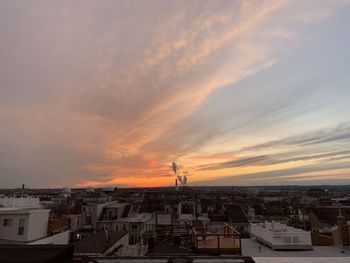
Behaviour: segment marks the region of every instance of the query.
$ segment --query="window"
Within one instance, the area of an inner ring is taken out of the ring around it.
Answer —
[[[137,229],[137,225],[133,224],[132,227],[133,230]]]
[[[13,220],[9,218],[4,218],[3,225],[4,226],[12,226],[12,222]]]
[[[24,231],[25,219],[21,219],[19,220],[18,235],[24,235]]]

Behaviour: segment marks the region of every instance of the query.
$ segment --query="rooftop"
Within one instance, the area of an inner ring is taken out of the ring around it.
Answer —
[[[116,222],[131,222],[138,223],[145,222],[149,221],[152,217],[152,214],[150,213],[144,213],[133,216],[125,217],[123,217],[119,218],[113,221]]]
[[[1,207],[0,210],[0,214],[22,214],[37,213],[45,211],[49,212],[50,210],[51,209],[33,208],[28,208],[10,207]]]
[[[147,255],[152,256],[160,256],[179,255],[183,256],[188,255],[195,255],[192,249],[187,248],[183,246],[182,248],[179,244],[175,244],[173,240],[159,240],[161,241],[157,241],[153,249],[148,252]]]
[[[242,251],[242,255],[256,257],[267,257],[265,258],[277,257],[280,259],[285,257],[288,258],[293,258],[297,257],[301,258],[308,257],[317,257],[321,258],[328,257],[348,257],[346,262],[350,262],[350,248],[347,248],[343,251],[346,253],[341,253],[343,247],[335,246],[314,246],[312,250],[298,250],[280,251],[273,250],[265,245],[261,245],[261,252],[259,252],[259,243],[253,239],[241,239]],[[330,261],[329,258],[327,262],[331,262],[335,263],[337,261]],[[267,262],[266,260],[261,262]],[[299,262],[304,262],[303,260]]]
[[[57,263],[67,263],[73,262],[73,247],[64,245],[34,245],[36,246],[28,245],[0,245],[0,262],[13,263],[42,263],[46,262]]]
[[[185,255],[181,256],[172,256],[166,257],[168,256],[145,257],[138,257],[116,258],[107,257],[99,258],[93,258],[94,262],[101,263],[168,263],[172,262],[181,263],[253,263],[252,258],[248,257],[241,257],[237,256],[227,257],[228,256],[223,257],[219,255],[217,256],[190,256]]]
[[[4,196],[0,197],[0,207],[9,208],[40,208],[40,201],[38,197],[27,196],[21,197],[11,197]]]
[[[122,238],[123,236],[127,234],[127,232],[123,231],[119,231],[117,232],[110,232],[109,234],[109,238],[106,238],[106,233],[104,232],[98,232],[95,234],[85,238],[75,243],[74,248],[74,252],[77,254],[101,254],[107,250],[109,248],[116,242]]]
[[[345,257],[330,257],[326,258],[322,257],[275,257],[253,257],[253,260],[257,263],[330,263],[328,262],[337,263],[347,263],[349,262],[349,258]]]

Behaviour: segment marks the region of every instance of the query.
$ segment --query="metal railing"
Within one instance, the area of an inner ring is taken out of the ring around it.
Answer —
[[[311,245],[311,237],[310,232],[305,231],[285,226],[286,227],[282,228],[280,223],[278,226],[275,222],[276,229],[272,229],[267,226],[264,227],[265,224],[261,225],[257,224],[251,224],[251,233],[255,236],[270,243],[272,245]]]

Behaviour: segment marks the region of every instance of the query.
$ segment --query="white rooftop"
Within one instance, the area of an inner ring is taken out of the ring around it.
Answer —
[[[287,251],[273,250],[267,246],[261,245],[261,252],[259,252],[259,243],[252,239],[242,239],[242,253],[244,256],[248,256],[260,258],[260,257],[265,258],[270,258],[275,257],[279,259],[286,257],[289,258],[328,258],[325,262],[329,262],[336,263],[336,261],[330,261],[329,257],[336,257],[338,258],[345,257],[347,261],[344,262],[350,262],[350,250],[348,247],[343,251],[346,253],[341,253],[343,247],[335,246],[314,246],[312,250],[291,250]],[[309,261],[289,261],[292,262],[309,262]],[[266,261],[259,261],[262,262],[268,262]],[[273,261],[276,262],[282,262],[280,261]],[[288,260],[283,262],[289,262]],[[311,263],[315,261],[310,261]],[[321,261],[316,262],[321,263]]]
[[[39,198],[35,197],[28,196],[22,197],[8,197],[4,196],[6,197],[0,197],[0,207],[11,208],[9,207],[20,208],[40,208],[40,202]]]
[[[44,211],[50,212],[50,209],[43,209],[39,207],[40,208],[26,208],[8,207],[1,207],[0,210],[0,214],[27,214],[40,213]]]
[[[303,249],[307,250],[312,249],[311,234],[309,232],[299,229],[285,225],[275,221],[270,222],[266,221],[265,222],[256,224],[251,222],[251,227],[250,231],[252,236],[254,236],[262,242],[268,245],[274,249],[291,249],[298,250]]]

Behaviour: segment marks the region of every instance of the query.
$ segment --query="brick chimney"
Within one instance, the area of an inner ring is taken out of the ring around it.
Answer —
[[[347,224],[347,222],[345,217],[341,215],[340,214],[337,218],[338,233],[340,242],[343,246],[349,246],[350,244],[349,234],[349,230]]]

